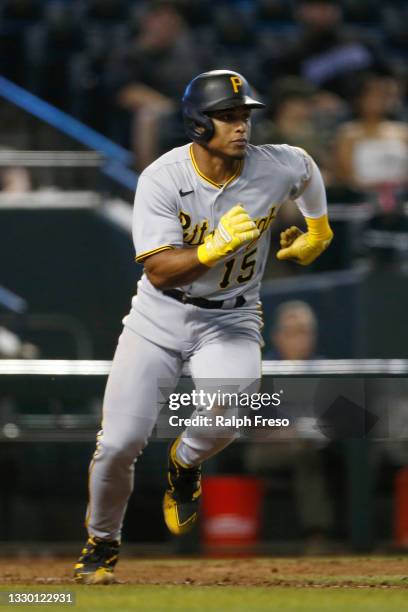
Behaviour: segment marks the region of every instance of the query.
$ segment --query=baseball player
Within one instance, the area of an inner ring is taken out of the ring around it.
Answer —
[[[159,381],[165,380],[169,395],[175,389],[185,361],[189,361],[193,381],[202,388],[210,379],[259,380],[261,376],[261,313],[259,307],[260,285],[269,250],[270,228],[281,204],[290,199],[295,200],[305,219],[307,232],[293,226],[282,233],[277,259],[292,259],[303,265],[311,264],[327,247],[333,236],[328,220],[324,185],[316,164],[303,150],[286,145],[249,145],[252,109],[263,108],[263,104],[253,98],[249,85],[242,75],[225,69],[199,74],[187,87],[182,102],[186,132],[192,142],[166,153],[145,169],[140,176],[135,197],[133,234],[137,261],[144,263],[144,271],[118,343],[105,393],[102,425],[89,473],[89,499],[86,521],[89,538],[75,567],[75,580],[89,584],[114,583],[114,568],[118,557],[123,519],[133,484],[134,463],[146,444],[156,422],[160,408],[157,398]],[[193,428],[188,428],[170,446],[168,461],[168,485],[163,501],[164,519],[171,533],[181,534],[190,530],[197,518],[201,486],[201,463],[227,446],[237,435],[233,432],[219,436],[205,435]]]

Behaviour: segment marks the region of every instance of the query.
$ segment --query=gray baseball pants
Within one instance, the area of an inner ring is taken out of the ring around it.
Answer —
[[[89,534],[102,538],[120,540],[123,521],[128,501],[133,489],[134,463],[147,443],[156,422],[161,406],[158,400],[158,380],[166,380],[170,395],[175,388],[180,377],[185,356],[180,352],[161,347],[138,334],[127,326],[120,337],[105,391],[102,426],[97,438],[97,446],[89,470],[89,501],[87,510],[86,523]],[[222,378],[227,379],[261,379],[261,361],[260,344],[253,338],[221,330],[203,343],[188,357],[193,381]],[[214,455],[231,443],[236,436],[233,432],[229,437],[198,436],[197,430],[184,430],[177,452],[180,459],[187,465],[197,465]]]

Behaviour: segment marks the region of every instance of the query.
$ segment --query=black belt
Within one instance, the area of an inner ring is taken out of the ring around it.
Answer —
[[[212,309],[222,309],[224,304],[228,302],[232,301],[231,306],[227,306],[230,308],[235,308],[243,306],[246,302],[245,298],[243,296],[239,296],[235,298],[235,302],[231,300],[208,300],[204,298],[198,297],[190,297],[181,291],[174,289],[163,291],[163,294],[176,300],[182,303],[191,304],[197,306],[201,308]]]

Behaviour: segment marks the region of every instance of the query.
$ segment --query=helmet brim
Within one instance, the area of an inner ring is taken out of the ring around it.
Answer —
[[[266,105],[248,96],[241,97],[235,97],[228,99],[224,99],[216,101],[209,105],[206,105],[205,108],[200,108],[201,112],[215,111],[222,110],[227,110],[232,108],[236,108],[242,106],[249,108],[257,108],[261,109],[266,107]]]

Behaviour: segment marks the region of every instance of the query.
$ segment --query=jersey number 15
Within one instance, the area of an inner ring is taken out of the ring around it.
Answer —
[[[253,277],[255,271],[257,247],[244,256],[241,263],[239,274],[235,280],[240,284],[247,282]],[[232,283],[231,279],[237,258],[235,257],[225,262],[224,268],[224,274],[219,286],[223,289],[227,288]]]

